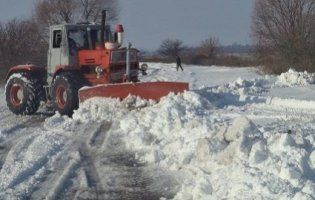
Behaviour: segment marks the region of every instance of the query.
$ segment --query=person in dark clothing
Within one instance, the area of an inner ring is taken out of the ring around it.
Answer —
[[[176,59],[177,68],[176,66],[177,70],[178,71],[180,67],[182,71],[184,71],[182,66],[181,65],[181,59],[177,54]]]

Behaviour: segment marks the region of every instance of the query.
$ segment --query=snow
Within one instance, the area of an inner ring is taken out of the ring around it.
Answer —
[[[281,86],[290,86],[288,87],[297,86],[306,86],[311,84],[314,83],[314,74],[308,73],[307,71],[303,72],[298,72],[293,69],[289,69],[288,72],[282,73],[278,78],[276,85]]]
[[[95,98],[83,102],[71,118],[56,113],[52,116],[39,115],[32,117],[13,116],[5,106],[3,88],[0,87],[0,131],[0,198],[8,199],[77,198],[93,199],[101,196],[105,199],[238,199],[315,199],[315,137],[314,132],[315,96],[294,96],[286,86],[301,94],[305,91],[314,91],[309,73],[298,74],[291,70],[287,73],[278,77],[257,75],[254,68],[241,68],[184,66],[184,72],[176,72],[174,64],[149,63],[148,77],[139,77],[143,80],[188,81],[192,89],[180,95],[169,94],[158,102],[148,101],[131,96],[124,100]]]
[[[190,198],[197,199],[210,197],[214,198],[221,197],[231,199],[249,197],[254,194],[255,198],[262,197],[276,199],[294,198],[297,189],[303,190],[307,181],[314,182],[314,173],[310,168],[307,163],[311,162],[308,157],[314,147],[309,141],[300,135],[291,135],[287,133],[270,133],[260,131],[252,121],[244,117],[237,117],[229,126],[217,116],[213,116],[205,110],[211,109],[211,103],[193,93],[188,92],[179,96],[169,96],[156,105],[139,110],[126,111],[125,101],[121,103],[123,118],[116,116],[112,117],[113,110],[119,113],[117,105],[110,108],[111,103],[105,100],[91,101],[84,103],[75,115],[87,119],[80,110],[86,110],[98,102],[98,109],[96,114],[102,113],[102,119],[110,120],[113,124],[117,124],[113,134],[125,141],[126,149],[137,152],[137,157],[140,161],[152,164],[175,171],[186,170],[191,173],[174,199]],[[300,197],[312,197],[313,193],[299,193]],[[217,127],[213,126],[214,122],[221,125]],[[189,195],[185,193],[191,191]]]
[[[0,85],[0,100],[1,98],[0,102],[0,106],[3,107],[6,105],[5,98],[5,92],[4,87]]]
[[[192,65],[183,65],[184,72],[176,72],[176,64],[152,63],[147,63],[149,67],[148,72],[149,76],[146,76],[141,79],[143,81],[179,81],[188,82],[191,89],[198,89],[205,86],[214,86],[224,84],[235,80],[241,77],[244,79],[248,79],[259,78],[260,76],[256,73],[257,69],[253,68],[237,68],[221,67],[213,66],[209,67]]]

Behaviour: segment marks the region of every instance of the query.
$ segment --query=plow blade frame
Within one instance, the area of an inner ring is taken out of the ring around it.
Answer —
[[[90,87],[82,88],[79,92],[79,98],[81,103],[88,99],[95,97],[116,98],[123,99],[130,95],[138,96],[142,98],[147,100],[151,99],[157,101],[159,101],[162,97],[166,96],[170,93],[176,93],[174,94],[182,93],[190,89],[188,83],[174,82],[147,82],[145,83],[133,83],[111,84],[101,85]]]

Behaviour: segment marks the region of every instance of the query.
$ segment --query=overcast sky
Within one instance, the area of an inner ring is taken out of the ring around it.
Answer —
[[[252,10],[254,0],[120,0],[121,12],[121,16],[120,21],[125,27],[127,37],[126,40],[131,42],[140,49],[157,49],[162,39],[170,38],[177,38],[183,40],[186,45],[195,45],[209,36],[217,36],[222,44],[231,44],[235,43],[246,44],[251,44],[250,31],[250,21]],[[26,17],[30,15],[33,7],[33,0],[0,0],[0,21],[5,21],[11,18],[18,17]]]

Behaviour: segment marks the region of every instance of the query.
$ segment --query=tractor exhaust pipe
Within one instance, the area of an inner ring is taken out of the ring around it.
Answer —
[[[105,10],[102,11],[102,15],[101,30],[101,45],[103,50],[105,47],[105,43],[104,39],[106,24],[105,26],[106,22],[106,15],[107,11]]]
[[[87,29],[88,41],[89,49],[92,50],[93,50],[93,45],[92,40],[91,29],[89,26]]]
[[[127,82],[130,82],[131,80],[131,76],[130,61],[130,50],[132,45],[130,42],[127,47],[126,56],[126,74]]]

